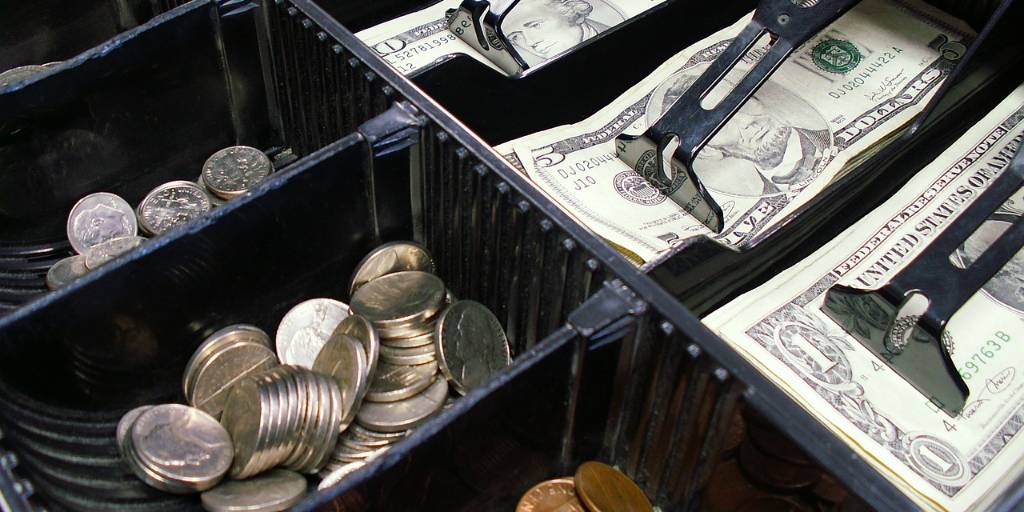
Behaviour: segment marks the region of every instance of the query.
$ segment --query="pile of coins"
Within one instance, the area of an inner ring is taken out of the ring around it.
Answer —
[[[233,146],[214,153],[204,164],[202,174],[196,182],[174,181],[160,185],[147,194],[135,210],[117,194],[99,192],[87,195],[75,204],[68,217],[67,234],[72,248],[77,254],[58,261],[48,271],[46,281],[51,290],[59,288],[140,245],[146,239],[138,233],[148,236],[156,236],[203,216],[229,199],[240,196],[271,174],[273,167],[271,160],[260,150],[245,146]]]
[[[629,478],[613,467],[603,463],[592,461],[581,464],[573,476],[553,479],[542,482],[529,489],[521,498],[516,507],[517,512],[651,512],[653,507],[643,491]]]
[[[183,494],[204,491],[213,487],[221,480],[231,466],[233,457],[232,441],[228,433],[214,418],[197,409],[177,404],[165,404],[156,406],[145,406],[134,409],[125,415],[118,424],[116,436],[122,457],[137,476],[149,485],[170,493]]]
[[[351,281],[351,307],[333,298],[315,298],[299,303],[285,314],[277,329],[272,350],[270,336],[254,325],[236,324],[210,334],[189,359],[182,380],[182,391],[191,407],[173,405],[217,422],[232,452],[222,473],[235,480],[210,489],[214,482],[187,486],[148,467],[130,443],[124,443],[124,457],[137,467],[140,478],[156,487],[178,493],[207,489],[201,500],[209,510],[242,510],[230,504],[240,489],[256,489],[244,484],[266,478],[283,490],[264,496],[266,503],[283,503],[292,498],[300,475],[276,468],[322,476],[321,487],[333,485],[397,443],[451,401],[452,392],[464,395],[511,362],[509,343],[498,320],[484,305],[471,301],[456,301],[435,272],[432,260],[423,248],[410,242],[396,242],[379,247],[360,262]],[[188,454],[170,446],[159,459],[169,465]],[[127,427],[138,422],[130,416],[147,410],[141,407],[121,419]],[[257,498],[251,509],[266,510]]]
[[[221,420],[234,442],[235,456],[230,472],[232,479],[244,479],[278,466],[306,473],[314,473],[323,466],[339,435],[344,412],[342,392],[331,377],[293,366],[280,366],[243,379],[231,388]]]

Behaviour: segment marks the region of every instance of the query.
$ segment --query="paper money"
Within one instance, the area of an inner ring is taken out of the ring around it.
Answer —
[[[714,238],[727,245],[741,247],[756,244],[769,227],[807,201],[850,168],[848,164],[865,151],[876,149],[921,111],[965,50],[964,41],[972,36],[968,26],[920,2],[908,0],[865,0],[798,49],[698,156],[693,168],[723,210],[726,229]],[[728,45],[749,20],[748,16],[672,57],[605,108],[580,123],[557,127],[502,144],[495,149],[515,164],[564,209],[597,234],[648,261],[690,238],[712,233],[617,157],[614,138],[621,133],[642,134]],[[748,70],[766,47],[757,45],[743,61]],[[723,90],[714,90],[711,97],[721,97]]]
[[[522,0],[508,14],[500,27],[529,66],[533,67],[563,55],[592,38],[668,0]],[[423,68],[441,63],[459,54],[468,55],[499,72],[505,73],[448,29],[447,11],[460,7],[461,0],[444,0],[432,6],[361,31],[356,35],[402,74],[410,74]]]
[[[955,417],[949,416],[848,332],[868,335],[887,328],[874,316],[853,306],[840,325],[821,310],[827,292],[835,283],[861,289],[876,289],[903,268],[948,226],[1007,168],[1024,136],[1024,85],[914,178],[894,197],[809,258],[705,318],[704,322],[918,503],[929,508],[953,510],[981,507],[1018,473],[1024,451],[1020,432],[1024,422],[1024,377],[1019,377],[1024,353],[1024,250],[1019,253],[954,315],[945,329],[952,338],[951,358],[970,389],[965,408]],[[1007,226],[1024,213],[1024,191],[1019,191],[949,258],[961,266],[968,266]]]

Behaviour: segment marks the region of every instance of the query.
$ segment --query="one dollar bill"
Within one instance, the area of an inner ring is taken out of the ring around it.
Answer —
[[[709,144],[694,163],[695,172],[725,213],[725,230],[716,236],[648,181],[645,168],[636,171],[616,157],[615,137],[621,133],[640,134],[653,124],[728,45],[748,22],[749,16],[677,54],[606,107],[585,120],[519,138],[496,148],[567,212],[602,237],[648,261],[691,238],[711,235],[726,246],[743,247],[758,243],[773,224],[815,196],[831,182],[848,171],[859,155],[878,149],[920,112],[962,55],[972,34],[965,24],[921,2],[909,0],[865,0],[794,52]],[[765,51],[765,41],[749,52],[736,74],[750,68]],[[738,80],[730,74],[723,87]],[[712,96],[720,97],[722,90],[714,90]]]
[[[923,507],[944,510],[982,508],[1019,474],[1024,447],[1024,292],[1024,250],[1017,255],[955,314],[946,326],[952,361],[970,389],[965,408],[955,417],[951,417],[849,333],[870,337],[886,331],[883,318],[862,303],[853,301],[833,320],[822,311],[827,291],[836,284],[862,289],[879,288],[914,259],[1007,169],[1024,137],[1024,89],[1023,85],[888,201],[809,258],[705,318],[704,322],[895,484]],[[1000,234],[1024,213],[1024,194],[1020,190],[949,256],[957,266],[969,267]]]
[[[662,0],[521,0],[507,15],[501,25],[502,30],[530,66],[536,66],[559,57],[597,36],[666,1]],[[467,55],[500,72],[499,68],[448,29],[447,11],[460,7],[461,0],[444,0],[429,7],[359,32],[357,36],[400,72],[407,74],[444,62],[460,54]]]

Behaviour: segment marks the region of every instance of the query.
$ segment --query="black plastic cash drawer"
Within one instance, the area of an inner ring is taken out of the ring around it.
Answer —
[[[57,0],[35,0],[30,2],[6,2],[0,6],[0,19],[5,20],[5,28],[0,35],[0,72],[19,66],[44,64],[68,59],[124,31],[144,23],[153,17],[185,3],[188,0],[79,0],[72,2]]]
[[[63,289],[37,299],[0,320],[0,449],[0,496],[12,509],[173,510],[198,506],[197,501],[158,494],[132,478],[118,461],[113,428],[122,412],[139,403],[178,400],[182,368],[204,334],[229,323],[246,321],[272,330],[290,306],[308,297],[327,296],[348,300],[345,284],[362,255],[382,241],[412,238],[427,246],[456,296],[481,301],[499,316],[513,343],[514,365],[425,424],[403,443],[335,486],[310,493],[298,509],[328,506],[346,510],[510,510],[522,492],[541,479],[568,474],[580,461],[597,458],[619,465],[664,510],[698,509],[739,398],[765,415],[861,497],[881,510],[910,510],[911,502],[706,328],[668,291],[562,212],[490,150],[477,134],[398,74],[311,0],[265,0],[257,14],[237,27],[255,26],[261,54],[240,70],[222,29],[236,12],[199,0],[142,29],[136,36],[166,42],[206,33],[225,48],[197,50],[226,56],[227,69],[176,67],[182,81],[214,81],[206,97],[229,118],[188,123],[207,109],[181,109],[183,141],[216,149],[242,137],[239,126],[267,134],[262,149],[276,147],[302,157],[240,200],[229,203],[201,221],[157,239]],[[163,66],[146,57],[163,50],[142,46],[76,60],[28,87],[0,95],[0,115],[31,111],[22,118],[46,119],[46,111],[24,110],[79,91],[130,93],[159,82],[120,83],[115,72],[126,62],[149,62],[156,73]],[[220,86],[238,77],[259,77],[249,91],[268,90],[249,112]],[[191,170],[209,148],[179,148],[193,156],[180,161]],[[344,23],[346,2],[323,2]],[[359,24],[380,21],[361,1]],[[180,47],[159,56],[190,62]],[[117,173],[116,183],[130,183],[131,169]],[[238,124],[234,114],[245,113],[255,122]],[[1011,507],[1018,497],[1007,494],[1000,506]],[[125,188],[144,193],[150,183]],[[69,118],[62,112],[51,115],[54,122]],[[169,166],[177,156],[161,152]],[[154,185],[168,178],[154,174]]]

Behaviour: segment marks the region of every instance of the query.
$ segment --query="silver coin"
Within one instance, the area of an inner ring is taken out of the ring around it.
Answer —
[[[240,342],[256,343],[271,348],[269,336],[259,328],[248,324],[234,324],[220,329],[209,336],[205,340],[195,351],[186,365],[183,380],[183,392],[187,401],[191,402],[191,396],[198,370],[202,368],[210,357],[227,346]]]
[[[427,251],[421,246],[412,242],[392,242],[381,245],[369,253],[356,267],[350,286],[350,297],[359,288],[368,282],[385,275],[401,271],[422,271],[430,273],[435,273],[435,267],[432,259]]]
[[[0,88],[10,85],[14,83],[26,80],[35,75],[43,71],[47,70],[47,66],[41,65],[26,65],[24,66],[16,67],[0,73]]]
[[[67,235],[72,248],[80,254],[85,254],[90,247],[117,238],[137,236],[138,228],[135,212],[125,200],[115,194],[100,192],[86,196],[76,203],[69,215],[67,225]]]
[[[147,239],[137,236],[124,237],[111,239],[90,247],[86,250],[84,263],[87,270],[94,270],[141,245]]]
[[[216,418],[220,417],[227,399],[228,392],[235,383],[248,376],[266,371],[278,365],[277,357],[270,349],[261,344],[242,341],[225,346],[203,361],[203,365],[196,370],[189,395],[189,402],[192,406],[204,411]]]
[[[368,440],[385,440],[392,444],[399,441],[407,436],[407,431],[386,432],[378,431],[364,427],[358,423],[352,425],[346,432],[353,436]]]
[[[367,428],[384,432],[398,432],[411,429],[421,424],[435,412],[441,409],[447,397],[448,385],[446,379],[436,378],[433,383],[420,393],[411,397],[400,401],[384,403],[374,402],[367,402],[362,405],[357,415],[356,421]]]
[[[321,474],[322,479],[318,486],[318,490],[322,491],[339,483],[346,477],[366,465],[367,461],[359,461],[349,463],[325,473],[323,471]]]
[[[124,414],[121,419],[120,419],[116,428],[116,438],[119,448],[123,445],[127,436],[130,432],[135,422],[140,415],[154,406],[151,405],[144,405],[133,409]],[[125,455],[122,450],[122,455],[124,458]]]
[[[366,401],[381,402],[391,402],[401,400],[415,395],[431,384],[438,370],[438,366],[434,360],[426,364],[416,365],[397,365],[381,362],[365,397]]]
[[[368,319],[382,338],[399,337],[409,337],[423,333],[423,327],[429,327],[430,321],[438,312],[444,303],[445,289],[443,282],[432,274],[419,271],[403,271],[386,275],[369,282],[358,289],[352,297],[352,308],[354,312]]]
[[[234,146],[217,151],[204,163],[202,176],[205,186],[216,195],[226,199],[230,199],[243,194],[258,184],[273,172],[273,165],[271,161],[263,152],[258,149],[246,146]]]
[[[352,314],[343,320],[335,330],[334,334],[345,334],[353,337],[361,343],[367,356],[366,376],[368,380],[374,375],[378,362],[381,343],[380,337],[369,321],[358,315]]]
[[[506,336],[498,319],[483,305],[474,301],[462,300],[448,307],[438,319],[435,334],[435,345],[436,355],[441,371],[451,382],[456,391],[464,395],[471,389],[484,383],[490,376],[511,364],[510,347]]]
[[[154,189],[143,199],[138,208],[140,224],[145,230],[154,235],[158,235],[166,232],[177,226],[185,224],[208,213],[211,209],[212,205],[205,191],[195,184],[187,181],[173,181],[159,186]]]
[[[202,189],[207,196],[213,208],[217,208],[226,204],[227,200],[218,196],[211,191],[205,184],[201,174],[195,181],[194,183]]]
[[[386,345],[395,348],[410,348],[421,347],[427,345],[432,345],[434,341],[434,337],[435,323],[428,323],[429,331],[419,335],[407,338],[389,338],[382,341],[382,345]]]
[[[299,502],[305,493],[307,486],[306,478],[295,472],[279,469],[273,469],[259,476],[243,481],[233,481],[225,482],[201,495],[202,506],[209,512],[273,512],[285,510]]]
[[[256,379],[251,376],[240,381],[231,388],[220,421],[230,435],[234,450],[234,458],[230,471],[231,478],[238,479],[243,479],[254,474],[253,468],[260,443],[260,436],[266,428],[267,421],[264,417],[264,407],[260,397],[259,387]]]
[[[368,364],[363,346],[354,337],[336,332],[319,353],[313,365],[314,372],[332,377],[337,383],[341,391],[343,399],[342,408],[344,412],[341,424],[347,427],[352,421],[369,384],[366,368]]]
[[[231,465],[233,453],[231,439],[225,429],[212,417],[197,409],[177,404],[164,404],[152,408],[142,413],[134,423],[130,433],[131,445],[139,460],[153,473],[165,479],[197,491],[203,491],[216,485],[227,472]]]
[[[321,349],[341,322],[349,315],[349,307],[340,301],[324,298],[317,298],[305,301],[295,306],[285,314],[277,330],[276,339],[277,352],[282,364],[293,365],[311,369],[314,362]]]
[[[74,280],[85,275],[88,271],[85,265],[85,256],[81,255],[75,255],[58,261],[47,271],[46,280],[47,287],[51,290],[55,290],[64,286]]]
[[[419,347],[405,348],[398,348],[385,345],[381,349],[381,359],[385,362],[395,365],[417,365],[429,363],[436,360],[434,345],[424,345]]]

